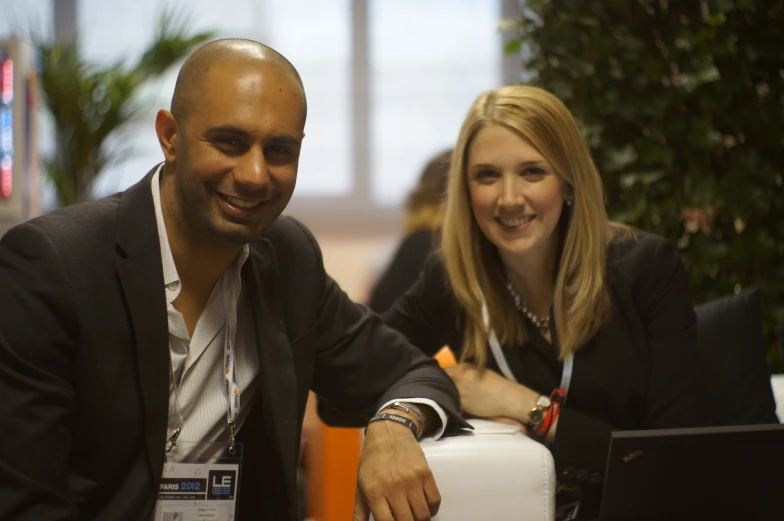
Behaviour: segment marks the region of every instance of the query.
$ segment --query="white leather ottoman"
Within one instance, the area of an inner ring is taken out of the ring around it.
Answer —
[[[432,470],[442,498],[440,510],[434,521],[553,521],[555,508],[555,472],[552,456],[547,449],[510,426],[484,420],[470,420],[475,429],[474,433],[450,437],[438,441],[422,440],[421,445]]]

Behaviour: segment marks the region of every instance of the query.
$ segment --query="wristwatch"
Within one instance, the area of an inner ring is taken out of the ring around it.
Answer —
[[[541,395],[536,398],[534,407],[529,411],[528,418],[528,423],[526,426],[529,430],[533,430],[541,424],[544,419],[548,409],[551,407],[552,403],[549,397]]]

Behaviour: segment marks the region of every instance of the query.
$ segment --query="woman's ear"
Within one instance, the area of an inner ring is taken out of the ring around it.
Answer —
[[[573,204],[574,200],[574,190],[572,186],[567,184],[566,183],[564,190],[564,201],[567,206],[571,206]]]

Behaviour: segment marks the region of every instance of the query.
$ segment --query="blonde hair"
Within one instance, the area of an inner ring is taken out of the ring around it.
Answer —
[[[407,234],[421,230],[438,231],[443,223],[443,204],[445,200],[447,180],[452,152],[451,148],[440,153],[430,159],[421,173],[417,184],[408,195],[406,202],[406,212],[404,230]]]
[[[482,307],[487,306],[489,325],[501,343],[524,343],[527,337],[525,322],[515,307],[506,287],[506,276],[497,249],[482,233],[472,214],[466,176],[466,155],[473,138],[480,129],[494,125],[501,125],[515,131],[529,141],[563,179],[572,198],[571,210],[565,206],[558,227],[561,244],[553,298],[554,316],[560,347],[560,358],[576,351],[612,317],[611,302],[605,279],[605,260],[607,247],[618,232],[627,228],[609,221],[605,210],[602,182],[576,121],[561,101],[543,89],[531,86],[506,86],[480,95],[469,110],[461,129],[453,156],[448,181],[444,225],[442,231],[442,255],[449,283],[459,304],[465,312],[463,361],[469,359],[481,366],[486,365],[488,332],[483,320]]]

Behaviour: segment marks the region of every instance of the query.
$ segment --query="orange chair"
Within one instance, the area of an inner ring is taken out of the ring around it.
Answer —
[[[446,368],[457,364],[457,361],[452,350],[448,346],[444,346],[434,357],[442,368]]]

